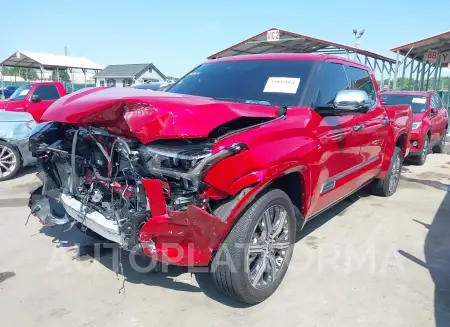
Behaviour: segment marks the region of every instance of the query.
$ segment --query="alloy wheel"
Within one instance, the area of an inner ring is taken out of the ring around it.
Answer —
[[[401,157],[397,155],[395,159],[394,157],[394,161],[392,167],[391,174],[389,182],[389,193],[391,193],[392,194],[395,190],[399,182],[401,171]]]
[[[17,164],[17,159],[14,153],[10,148],[6,146],[0,145],[0,177],[6,177],[10,175],[15,169]]]
[[[247,255],[248,262],[247,273],[252,286],[258,289],[264,288],[273,283],[281,269],[285,261],[287,251],[290,245],[289,232],[288,214],[286,209],[279,205],[275,205],[266,209],[260,217],[253,232]]]
[[[425,161],[425,159],[428,153],[428,139],[425,139],[423,147],[421,157],[422,155],[422,160]]]

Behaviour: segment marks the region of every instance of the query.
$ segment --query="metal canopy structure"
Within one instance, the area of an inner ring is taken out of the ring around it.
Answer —
[[[95,63],[88,59],[80,57],[75,57],[51,54],[43,53],[37,53],[25,51],[17,51],[11,55],[0,63],[0,73],[3,67],[9,67],[31,69],[36,69],[40,70],[41,76],[41,81],[43,80],[44,70],[51,70],[56,71],[57,80],[60,81],[59,74],[59,70],[68,70],[72,75],[74,68],[82,71],[84,75],[85,87],[87,84],[87,80],[86,75],[88,71],[98,72],[104,68],[104,66]],[[2,88],[3,90],[4,82],[2,73]]]
[[[60,55],[41,53],[36,53],[24,51],[17,51],[0,63],[1,66],[27,68],[46,69],[67,69],[69,68],[74,69],[97,70],[102,70],[104,66],[95,63],[88,59],[79,57],[73,57]]]
[[[380,86],[383,89],[390,89],[390,81],[385,88],[384,78],[388,76],[389,82],[393,74],[396,61],[385,56],[376,53],[351,46],[345,45],[316,38],[292,32],[276,28],[271,28],[223,50],[209,56],[207,59],[213,60],[218,58],[248,54],[275,53],[322,53],[339,55],[343,55],[367,65],[374,71],[380,74],[382,82]]]
[[[402,84],[399,88],[404,89],[405,76],[409,71],[409,80],[415,80],[414,86],[414,90],[425,90],[432,89],[439,90],[442,70],[442,67],[450,63],[450,31],[444,33],[393,48],[391,51],[397,53],[396,68],[394,87],[395,89],[398,75],[402,68]],[[400,55],[404,56],[404,60],[400,60]],[[431,84],[429,79],[432,79]]]

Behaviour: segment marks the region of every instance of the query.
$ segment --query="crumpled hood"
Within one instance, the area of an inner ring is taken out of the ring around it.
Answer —
[[[215,128],[229,121],[242,117],[276,118],[278,113],[278,107],[255,104],[234,103],[219,101],[208,98],[164,92],[152,91],[129,88],[113,87],[109,88],[95,88],[78,91],[61,98],[51,105],[42,116],[41,121],[53,121],[87,126],[92,125],[104,128],[115,134],[138,138],[143,143],[148,143],[154,140],[164,138],[197,138],[206,137]]]

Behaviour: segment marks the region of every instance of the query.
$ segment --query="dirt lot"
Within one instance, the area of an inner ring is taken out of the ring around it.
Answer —
[[[267,301],[257,306],[245,307],[229,300],[216,292],[206,274],[192,275],[180,269],[172,269],[167,273],[136,273],[124,261],[125,293],[119,294],[123,279],[115,275],[113,262],[114,251],[103,250],[95,255],[85,246],[93,241],[75,229],[65,233],[59,228],[44,228],[33,218],[24,226],[29,211],[26,206],[29,189],[38,183],[30,170],[18,179],[0,184],[0,313],[2,326],[133,326],[276,326],[421,326],[448,326],[450,321],[450,156],[432,154],[424,167],[405,166],[399,190],[393,197],[387,199],[370,196],[362,192],[311,222],[299,235],[290,269],[279,290]]]

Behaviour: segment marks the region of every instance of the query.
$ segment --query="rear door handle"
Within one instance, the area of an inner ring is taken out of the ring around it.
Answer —
[[[389,118],[386,117],[382,119],[381,122],[382,125],[387,125],[389,121]]]
[[[357,125],[353,126],[353,130],[355,131],[359,131],[363,129],[364,128],[364,124],[359,124],[361,125]]]

